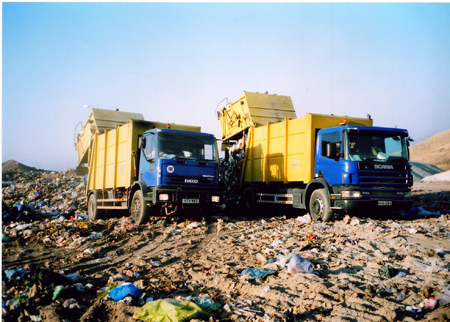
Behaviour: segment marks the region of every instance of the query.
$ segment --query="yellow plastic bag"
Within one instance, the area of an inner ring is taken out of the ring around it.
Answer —
[[[160,300],[148,302],[144,306],[140,308],[134,313],[133,318],[149,322],[178,322],[187,321],[196,317],[204,313],[200,307],[194,303],[190,301],[177,302],[177,301],[170,299]]]

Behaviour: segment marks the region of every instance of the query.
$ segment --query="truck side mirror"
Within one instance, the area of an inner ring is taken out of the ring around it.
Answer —
[[[336,144],[331,142],[327,142],[326,145],[326,157],[329,158],[335,159],[336,157],[337,149]]]
[[[139,148],[140,149],[142,150],[145,149],[146,145],[146,138],[144,137],[140,137],[139,140],[139,144],[138,142]]]
[[[332,159],[338,160],[340,156],[340,149],[339,151],[340,142],[327,142],[326,145],[326,157]]]

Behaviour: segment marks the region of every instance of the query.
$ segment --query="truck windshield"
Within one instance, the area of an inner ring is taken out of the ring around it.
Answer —
[[[390,162],[408,162],[408,151],[405,137],[394,133],[387,133],[355,131],[347,132],[346,140],[347,142],[345,156],[346,160],[361,161]]]
[[[158,152],[159,158],[168,159],[181,159],[203,161],[217,161],[218,158],[215,138],[197,134],[174,133],[160,132],[158,138]]]

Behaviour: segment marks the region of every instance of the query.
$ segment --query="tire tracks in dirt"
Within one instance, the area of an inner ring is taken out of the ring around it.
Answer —
[[[156,257],[165,251],[169,251],[174,248],[179,247],[185,240],[183,239],[178,242],[171,241],[167,242],[170,235],[162,233],[151,240],[146,240],[136,243],[136,239],[140,238],[139,234],[128,239],[126,243],[112,250],[107,251],[103,256],[105,261],[103,263],[101,258],[87,261],[82,261],[70,266],[70,270],[81,271],[87,275],[106,270],[112,267],[117,267],[122,265],[126,262],[133,262],[142,256],[151,257]],[[213,241],[215,237],[220,237],[215,226],[207,229],[200,242],[189,247],[183,255],[170,258],[159,266],[154,268],[156,272],[175,263],[189,259],[191,259]],[[124,253],[110,260],[106,260],[109,256],[113,257],[118,251]]]

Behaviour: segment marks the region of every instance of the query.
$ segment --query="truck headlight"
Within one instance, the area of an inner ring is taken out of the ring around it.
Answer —
[[[159,200],[162,201],[168,201],[169,199],[169,194],[159,194]]]
[[[218,203],[220,201],[220,197],[218,196],[212,196],[211,198],[211,202],[216,203]]]
[[[343,191],[341,192],[342,198],[361,198],[361,192],[359,191]]]

